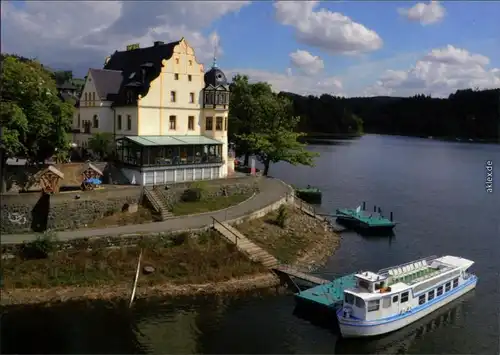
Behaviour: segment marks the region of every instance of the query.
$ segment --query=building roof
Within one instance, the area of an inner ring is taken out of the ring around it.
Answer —
[[[165,44],[162,42],[156,42],[152,47],[140,48],[124,51],[115,51],[105,65],[104,69],[110,71],[120,71],[122,75],[119,87],[114,89],[115,93],[110,93],[109,98],[117,104],[126,104],[127,92],[132,90],[135,99],[139,95],[145,96],[149,89],[150,83],[160,75],[162,66],[162,61],[172,58],[174,48],[183,40],[178,41]]]
[[[158,146],[181,145],[219,145],[223,144],[223,142],[209,138],[205,136],[199,135],[180,135],[178,136],[126,136],[125,138],[140,145],[145,146]]]
[[[102,99],[106,99],[109,94],[118,94],[122,81],[122,72],[117,70],[97,69],[88,69],[94,81],[94,85],[96,89],[98,96]]]
[[[208,86],[216,88],[220,86],[226,87],[228,84],[227,79],[225,75],[222,70],[218,68],[216,61],[214,57],[214,61],[211,69],[207,72],[204,75],[205,88],[210,87]]]

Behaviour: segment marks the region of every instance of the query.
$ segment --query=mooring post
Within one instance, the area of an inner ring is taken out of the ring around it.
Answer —
[[[366,209],[366,203],[367,202],[363,201],[362,206],[362,210],[365,211]]]
[[[391,210],[390,215],[390,219],[392,223],[393,220],[393,213]]]
[[[373,212],[376,212],[377,211],[376,206],[377,205],[374,205],[374,208]]]

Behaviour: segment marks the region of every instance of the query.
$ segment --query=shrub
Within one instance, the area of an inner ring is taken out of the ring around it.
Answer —
[[[184,202],[196,202],[201,200],[203,195],[203,191],[201,189],[197,188],[187,188],[183,193],[180,199]]]
[[[25,242],[21,247],[21,253],[23,258],[28,259],[40,259],[47,258],[51,252],[53,252],[56,248],[56,238],[52,233],[48,232],[43,234],[42,236],[38,236],[36,240],[27,243]]]
[[[285,206],[283,204],[279,207],[278,212],[276,219],[276,224],[282,228],[285,228],[287,219],[288,219],[287,210]]]
[[[190,235],[188,232],[182,232],[184,233],[174,234],[172,237],[172,244],[175,246],[179,246],[184,244],[189,241]]]

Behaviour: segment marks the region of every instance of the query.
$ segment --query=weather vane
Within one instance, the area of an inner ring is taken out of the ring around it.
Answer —
[[[213,57],[213,66],[214,68],[217,67],[217,58],[218,42],[218,38],[217,34],[214,34],[213,39],[214,54]]]

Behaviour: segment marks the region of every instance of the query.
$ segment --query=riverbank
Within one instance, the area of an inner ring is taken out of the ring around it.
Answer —
[[[50,303],[81,299],[125,300],[129,298],[139,253],[143,250],[143,265],[152,267],[152,272],[142,272],[139,278],[136,298],[160,297],[226,293],[278,286],[280,281],[262,265],[252,262],[214,231],[192,235],[183,234],[121,239],[101,238],[64,242],[46,259],[27,260],[20,253],[27,248],[18,247],[17,251],[4,246],[2,253],[12,255],[3,260],[4,275],[2,305],[21,304]],[[310,269],[312,265],[317,266],[334,252],[340,241],[340,236],[329,231],[317,220],[291,208],[286,229],[271,229],[266,235],[273,240],[281,240],[285,243],[301,247],[289,248],[284,251],[269,245],[263,247],[283,261],[287,261],[304,269]],[[241,225],[249,232],[249,238],[268,226],[270,220],[276,217],[273,212],[261,218]],[[311,238],[308,230],[314,231],[315,237]],[[296,232],[284,237],[291,230]]]

